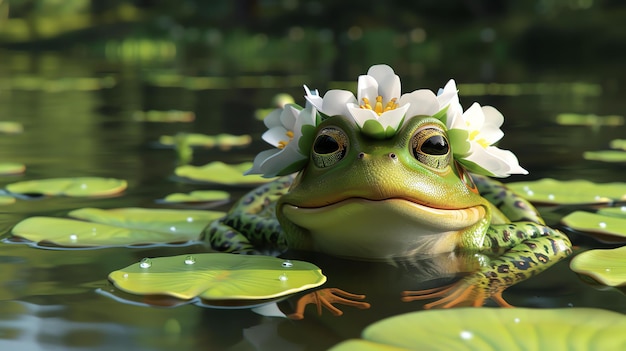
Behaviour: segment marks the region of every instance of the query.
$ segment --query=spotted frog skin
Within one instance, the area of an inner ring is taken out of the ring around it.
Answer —
[[[308,164],[296,175],[286,176],[259,187],[241,198],[224,218],[210,224],[203,233],[203,238],[216,250],[236,253],[263,254],[279,254],[288,249],[311,251],[352,259],[386,261],[418,255],[434,255],[450,252],[485,254],[491,258],[474,272],[452,286],[428,291],[404,291],[402,297],[406,301],[434,298],[440,299],[426,307],[450,307],[471,301],[472,305],[482,305],[485,299],[492,298],[504,306],[508,305],[500,296],[504,289],[542,271],[571,253],[571,243],[563,233],[547,227],[533,206],[498,182],[486,177],[471,175],[453,159],[444,125],[439,120],[429,117],[412,118],[391,138],[378,140],[362,135],[352,120],[335,115],[318,125]]]

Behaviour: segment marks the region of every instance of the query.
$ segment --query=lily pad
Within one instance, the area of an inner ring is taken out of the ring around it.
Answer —
[[[622,207],[617,207],[603,208],[597,211],[598,214],[601,214],[607,216],[615,217],[626,218],[626,206],[620,206]]]
[[[224,212],[214,211],[179,210],[165,209],[129,208],[108,209],[106,210],[96,208],[83,208],[69,212],[69,216],[79,219],[123,228],[147,230],[172,235],[182,235],[189,238],[197,239],[204,228],[212,221],[224,216]]]
[[[214,202],[227,200],[230,198],[230,194],[226,191],[214,190],[201,190],[197,191],[193,191],[189,193],[174,193],[168,195],[163,199],[158,202],[165,203],[197,203]]]
[[[166,295],[186,300],[198,297],[204,300],[256,300],[276,298],[319,286],[325,282],[326,278],[318,267],[310,263],[301,261],[290,261],[268,256],[252,256],[221,253],[198,254],[146,259],[122,269],[109,274],[109,278],[117,288],[132,294],[149,295]]]
[[[252,162],[246,162],[232,165],[217,161],[202,166],[184,165],[176,168],[175,173],[177,176],[186,178],[197,181],[230,185],[257,185],[273,180],[270,178],[264,178],[259,175],[244,175],[244,172],[252,168]]]
[[[31,195],[33,194],[52,195],[62,195],[74,197],[99,196],[104,196],[113,195],[124,191],[127,186],[127,181],[113,178],[83,177],[75,178],[58,178],[37,180],[23,181],[10,184],[5,187],[11,193]]]
[[[177,140],[177,138],[184,138],[183,142],[192,147],[199,147],[212,148],[217,147],[223,150],[227,150],[233,147],[239,147],[248,145],[251,143],[252,139],[250,135],[234,135],[228,134],[208,135],[193,133],[187,133],[171,136],[161,136],[159,140],[160,144],[168,146],[174,146],[182,141]]]
[[[12,230],[12,235],[40,244],[50,244],[63,247],[81,248],[99,246],[105,247],[116,246],[144,245],[158,243],[180,243],[198,239],[198,233],[191,235],[187,233],[166,233],[140,229],[129,229],[106,224],[92,223],[71,219],[47,217],[30,217],[18,223]]]
[[[1,133],[14,134],[18,134],[23,132],[23,125],[17,122],[5,121],[0,121],[0,131]]]
[[[16,163],[0,163],[0,175],[9,175],[20,174],[24,172],[26,168],[24,164]]]
[[[556,122],[561,125],[571,125],[594,126],[620,126],[624,124],[624,117],[619,115],[600,116],[593,114],[586,114],[588,115],[569,113],[563,113],[556,116]]]
[[[13,197],[4,195],[0,195],[0,205],[7,205],[12,204],[16,202],[16,199]]]
[[[583,153],[583,158],[589,160],[608,162],[614,162],[618,163],[622,162],[626,162],[626,151],[614,150],[604,150],[600,151],[589,151]]]
[[[626,286],[626,246],[614,249],[595,249],[586,251],[574,257],[570,263],[570,268],[575,272],[589,276],[600,283],[609,286]]]
[[[626,242],[626,218],[622,217],[605,215],[601,213],[593,213],[582,211],[576,211],[560,219],[562,220],[560,221],[566,226],[576,230],[589,233],[602,242]]]
[[[588,308],[552,309],[534,309],[526,308],[504,309],[482,308],[460,308],[448,310],[437,310],[414,312],[391,317],[375,323],[366,328],[362,334],[363,340],[347,340],[330,349],[334,351],[355,350],[387,351],[396,350],[561,350],[617,350],[626,349],[626,335],[623,331],[626,326],[626,316],[612,311]]]
[[[515,192],[532,202],[537,204],[560,205],[606,204],[616,200],[622,200],[626,199],[626,183],[619,182],[598,184],[585,180],[573,180],[563,181],[547,178],[535,181],[519,182],[508,183],[507,186]]]
[[[613,149],[619,149],[626,150],[626,139],[615,139],[610,142],[610,147]]]
[[[195,113],[191,111],[181,111],[177,110],[163,111],[149,110],[151,111],[137,111],[133,113],[133,118],[135,121],[146,122],[193,122],[195,119]]]

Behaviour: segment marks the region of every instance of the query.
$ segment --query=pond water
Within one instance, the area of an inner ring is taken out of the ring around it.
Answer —
[[[83,207],[135,207],[164,208],[154,201],[170,193],[207,189],[226,189],[235,199],[250,189],[245,187],[193,184],[176,181],[172,176],[177,161],[175,151],[154,146],[160,136],[181,132],[251,134],[255,140],[250,147],[225,151],[216,149],[196,150],[193,163],[199,165],[218,160],[233,163],[251,160],[265,145],[259,140],[265,126],[254,118],[256,108],[270,107],[273,95],[287,91],[303,104],[301,84],[305,83],[324,91],[365,72],[370,63],[346,63],[312,69],[293,64],[273,74],[221,69],[213,63],[210,70],[178,64],[158,65],[125,64],[46,53],[33,54],[3,52],[0,68],[0,119],[23,123],[23,134],[0,136],[0,161],[26,163],[27,170],[24,175],[0,177],[0,187],[19,180],[77,176],[94,176],[127,179],[129,187],[122,195],[108,198],[81,198],[51,197],[20,201],[1,208],[0,227],[5,237],[19,220],[36,215],[64,217],[70,210]],[[106,275],[145,258],[207,251],[203,245],[67,250],[40,249],[21,244],[0,243],[0,350],[223,350],[323,350],[346,338],[358,337],[364,326],[389,315],[422,309],[422,302],[401,303],[388,297],[387,289],[399,288],[397,272],[371,264],[339,261],[320,262],[331,269],[326,273],[332,283],[354,286],[357,291],[366,291],[377,304],[367,311],[343,307],[344,316],[318,315],[310,308],[302,322],[261,316],[247,309],[219,309],[188,305],[167,308],[124,303],[102,293],[111,287]],[[457,73],[462,105],[466,107],[475,101],[496,106],[505,116],[503,148],[514,150],[531,175],[511,178],[506,181],[549,177],[560,179],[586,179],[599,182],[623,181],[623,165],[583,160],[583,151],[607,149],[610,140],[624,137],[624,127],[560,126],[554,121],[558,113],[613,115],[623,112],[624,77],[607,67],[598,67],[595,73],[575,68],[534,70],[530,67],[517,68],[515,75],[500,67],[487,78],[483,69],[451,68],[451,72],[406,64],[395,70],[403,80],[403,91],[421,88],[437,89]],[[626,313],[626,297],[617,289],[605,289],[585,283],[569,269],[567,259],[542,274],[508,289],[503,296],[514,306],[539,307],[598,307]],[[155,84],[155,75],[220,75],[228,83],[218,88],[192,89]],[[191,123],[163,123],[139,122],[133,119],[134,111],[177,110],[196,112],[196,120]],[[592,239],[571,233],[577,252],[590,247],[605,247]],[[490,95],[480,94],[480,83],[490,78],[505,85],[487,87]],[[552,222],[558,220],[558,214],[547,217]],[[318,72],[341,72],[320,76]]]

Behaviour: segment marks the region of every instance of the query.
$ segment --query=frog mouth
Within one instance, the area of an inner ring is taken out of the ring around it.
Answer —
[[[404,257],[418,253],[425,254],[436,254],[454,251],[461,240],[461,235],[475,227],[488,224],[487,211],[485,207],[480,205],[459,209],[446,209],[434,208],[401,198],[393,198],[381,200],[373,200],[361,198],[349,198],[329,205],[318,207],[301,207],[286,203],[282,207],[283,214],[290,221],[308,232],[314,250],[338,256],[368,259],[385,259],[391,256]]]

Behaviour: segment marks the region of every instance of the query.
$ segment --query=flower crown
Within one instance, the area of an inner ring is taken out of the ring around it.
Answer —
[[[389,138],[397,132],[407,119],[417,116],[432,116],[442,121],[446,126],[448,135],[454,158],[468,170],[475,173],[498,177],[506,177],[512,174],[527,174],[528,172],[520,166],[516,157],[511,151],[500,149],[493,145],[505,135],[500,129],[504,119],[501,113],[491,106],[481,106],[477,103],[472,104],[465,112],[461,107],[455,82],[451,79],[436,95],[431,90],[421,89],[402,95],[400,79],[388,65],[373,65],[366,74],[358,77],[357,99],[349,90],[330,90],[322,98],[317,91],[304,86],[307,103],[305,109],[293,103],[273,111],[263,120],[268,129],[261,138],[277,148],[260,152],[256,157],[248,174],[261,174],[266,177],[284,175],[299,171],[306,165],[316,131],[316,126],[323,120],[323,116],[340,115],[353,118],[363,134],[378,139]]]

